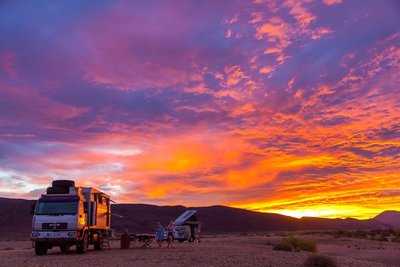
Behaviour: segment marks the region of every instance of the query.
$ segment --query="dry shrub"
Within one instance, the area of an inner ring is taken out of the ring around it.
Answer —
[[[317,245],[315,241],[310,240],[306,240],[294,237],[291,236],[291,237],[286,238],[285,237],[284,242],[289,244],[296,250],[300,250],[312,252],[317,252]]]
[[[303,266],[308,267],[338,267],[338,266],[335,260],[327,256],[323,255],[313,254],[308,257],[303,264]]]
[[[384,236],[383,235],[381,236],[376,240],[383,242],[387,242],[389,240]]]
[[[273,250],[288,251],[293,251],[293,247],[289,244],[285,242],[280,242],[282,243],[279,243],[273,246]]]
[[[392,242],[395,242],[400,243],[400,235],[397,235],[393,240],[392,238]]]

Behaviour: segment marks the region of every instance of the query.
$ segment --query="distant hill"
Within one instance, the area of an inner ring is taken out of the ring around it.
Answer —
[[[262,213],[246,210],[221,206],[213,206],[209,207],[205,207],[193,208],[198,210],[197,218],[202,222],[202,233],[209,233],[252,232],[270,231],[315,230],[353,230],[392,228],[399,223],[399,212],[384,212],[374,218],[369,220],[343,219],[330,219],[307,217],[299,219],[274,213]],[[114,204],[112,207],[113,216],[111,225],[116,232],[120,232],[126,229],[133,233],[151,233],[156,227],[156,222],[160,221],[163,225],[167,224],[169,220],[173,220],[183,213],[187,208],[183,206],[160,206],[141,204]],[[0,239],[28,239],[31,229],[31,223],[32,217],[30,211],[33,200],[29,200],[0,198]]]
[[[29,238],[30,231],[32,223],[32,215],[30,214],[31,206],[34,202],[33,200],[12,199],[4,198],[0,198],[0,239],[25,239]]]
[[[391,225],[393,228],[397,228],[400,229],[400,211],[385,211],[373,218],[373,219],[385,224]]]
[[[292,230],[298,219],[277,214],[271,214],[254,212],[246,210],[220,206],[213,206],[211,207],[206,207],[192,208],[198,210],[197,217],[202,223],[202,231],[211,233],[220,232],[250,232],[280,230]],[[123,216],[123,219],[113,215],[112,220],[113,228],[119,231],[126,229],[136,232],[152,231],[156,226],[156,222],[159,221],[166,226],[169,220],[174,220],[188,208],[181,206],[160,206],[137,204],[118,204],[112,206],[112,212]]]
[[[192,208],[198,210],[198,218],[202,223],[202,231],[210,233],[251,232],[274,231],[313,230],[354,230],[375,229],[390,228],[391,226],[376,220],[338,219],[330,219],[310,217],[306,217],[299,219],[292,217],[271,213],[262,213],[241,209],[222,206],[213,206],[209,207],[204,207]],[[154,229],[157,221],[167,225],[168,220],[173,220],[188,208],[181,206],[160,206],[137,204],[117,204],[112,207],[113,213],[124,216],[121,218],[114,216],[112,219],[112,227],[117,231],[121,231],[124,229],[134,232],[145,232]]]

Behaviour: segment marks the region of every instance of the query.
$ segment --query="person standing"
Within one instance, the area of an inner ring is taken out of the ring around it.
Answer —
[[[157,226],[158,228],[156,230],[156,234],[155,238],[159,248],[163,247],[162,246],[162,242],[164,238],[165,234],[165,232],[164,228],[161,224],[160,222],[157,222],[158,225]]]
[[[167,230],[167,241],[168,243],[167,248],[173,248],[173,244],[172,246],[173,240],[173,221],[171,220],[168,225]]]
[[[130,236],[128,230],[126,230],[128,229],[124,230],[124,232],[121,236],[120,242],[121,248],[122,249],[128,249],[130,246]]]

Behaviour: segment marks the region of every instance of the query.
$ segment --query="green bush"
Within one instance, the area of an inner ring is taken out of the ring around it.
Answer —
[[[293,247],[289,244],[285,242],[280,242],[282,243],[279,243],[273,246],[273,250],[288,251],[293,251]]]
[[[324,255],[313,254],[308,257],[303,264],[303,266],[308,267],[338,267],[338,266],[334,259]]]
[[[306,240],[298,238],[291,236],[292,237],[285,238],[283,241],[286,243],[290,244],[295,250],[299,249],[300,250],[312,252],[317,252],[317,245],[315,241],[310,240]]]

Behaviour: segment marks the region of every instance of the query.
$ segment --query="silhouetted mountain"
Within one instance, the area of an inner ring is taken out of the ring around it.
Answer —
[[[375,217],[373,219],[385,224],[391,225],[394,228],[399,228],[400,230],[400,211],[394,211],[390,210],[392,211],[385,211],[379,214]]]
[[[30,214],[31,206],[35,201],[31,200],[0,198],[0,239],[25,239],[29,238],[30,233],[32,225],[32,215]]]
[[[394,220],[386,220],[392,213],[391,211],[388,216],[385,212],[372,219],[368,220],[344,219],[330,219],[306,217],[300,219],[273,213],[262,213],[246,210],[221,206],[213,206],[209,207],[205,207],[193,208],[198,210],[197,218],[202,222],[202,233],[211,233],[250,232],[272,231],[313,230],[355,230],[393,228],[392,224]],[[151,233],[156,227],[156,222],[160,221],[163,225],[167,224],[169,220],[174,220],[188,208],[181,206],[160,206],[141,204],[114,204],[112,207],[113,216],[111,222],[112,228],[119,233],[126,229],[133,233]],[[31,222],[32,216],[30,213],[31,206],[34,201],[30,200],[0,198],[0,239],[28,239],[31,229]]]
[[[222,206],[205,207],[193,208],[198,210],[198,214],[197,218],[202,222],[202,231],[207,233],[250,232],[273,231],[314,230],[353,230],[376,229],[389,228],[390,226],[375,220],[339,219],[331,219],[308,217],[304,217],[300,219],[273,213],[262,213],[241,209]],[[113,216],[112,221],[112,226],[116,231],[120,232],[124,229],[134,232],[145,232],[154,229],[157,221],[166,225],[169,220],[173,220],[188,208],[181,206],[158,206],[138,204],[121,204],[117,205],[113,205],[112,210],[114,214],[123,215],[123,219]]]
[[[202,223],[202,230],[205,232],[238,232],[253,231],[292,230],[298,219],[277,214],[259,213],[246,210],[220,206],[193,208],[198,210],[197,217]],[[114,216],[112,218],[112,227],[117,231],[121,231],[124,229],[135,232],[139,232],[152,231],[156,226],[156,222],[159,221],[166,226],[169,220],[174,220],[188,208],[181,206],[158,206],[138,204],[118,204],[112,206],[112,213],[124,216],[121,218]]]

